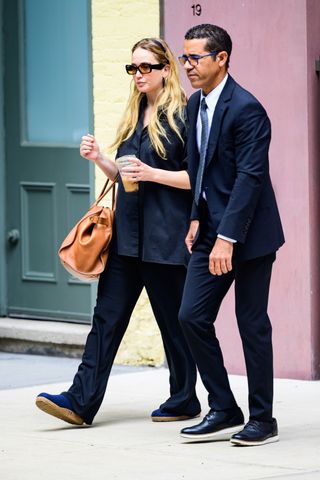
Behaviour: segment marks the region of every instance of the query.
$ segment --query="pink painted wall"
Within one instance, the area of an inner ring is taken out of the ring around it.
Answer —
[[[271,286],[269,314],[273,325],[275,375],[279,377],[307,379],[320,377],[320,278],[319,205],[320,179],[319,138],[320,83],[315,71],[315,60],[320,55],[320,1],[313,0],[199,0],[202,10],[201,16],[194,16],[192,6],[196,2],[187,0],[164,0],[164,36],[178,57],[182,52],[184,33],[190,26],[202,23],[213,23],[224,27],[230,34],[234,44],[231,57],[230,74],[243,86],[252,92],[264,105],[271,119],[273,134],[270,152],[271,172],[286,235],[286,244],[278,253]],[[217,321],[217,329],[224,353],[226,365],[230,373],[244,373],[245,369],[241,345],[234,314],[233,292],[230,292]],[[189,95],[192,91],[183,70],[181,76]]]
[[[320,136],[320,79],[315,73],[314,64],[316,59],[320,59],[320,5],[318,0],[307,0],[307,51],[308,73],[307,78],[308,100],[308,121],[309,163],[310,207],[311,214],[310,223],[311,257],[310,255],[311,281],[311,309],[312,313],[311,322],[312,368],[312,377],[319,378],[320,366],[320,230],[319,226],[320,218]]]

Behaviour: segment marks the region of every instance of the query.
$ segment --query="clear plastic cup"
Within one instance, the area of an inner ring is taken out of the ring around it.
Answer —
[[[137,182],[131,181],[121,175],[121,171],[123,167],[131,165],[131,162],[128,160],[131,158],[136,158],[136,155],[132,154],[128,154],[117,158],[115,161],[120,173],[123,185],[126,192],[137,192],[139,189],[139,183]]]

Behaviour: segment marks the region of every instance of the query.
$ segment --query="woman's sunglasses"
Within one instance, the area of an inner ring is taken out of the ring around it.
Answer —
[[[135,75],[138,71],[142,74],[146,74],[150,73],[153,69],[160,70],[164,69],[165,64],[160,63],[158,64],[142,63],[138,66],[134,64],[126,65],[125,64],[126,72],[130,75]]]

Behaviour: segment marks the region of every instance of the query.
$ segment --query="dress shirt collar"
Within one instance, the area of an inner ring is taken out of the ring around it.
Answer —
[[[209,111],[213,112],[215,108],[218,101],[220,95],[227,81],[228,77],[228,73],[227,73],[223,80],[212,90],[205,96],[201,90],[201,92],[200,105],[203,98],[205,98],[207,105]]]

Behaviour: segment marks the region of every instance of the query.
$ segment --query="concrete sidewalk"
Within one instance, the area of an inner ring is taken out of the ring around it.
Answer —
[[[179,435],[180,428],[195,423],[194,421],[166,423],[152,423],[148,417],[150,413],[168,394],[168,370],[151,368],[145,371],[111,376],[106,397],[93,425],[89,427],[74,427],[43,413],[34,406],[35,395],[42,391],[57,393],[67,388],[69,384],[55,384],[0,391],[0,479],[5,480],[65,480],[69,479],[86,480],[102,479],[137,480],[249,480],[253,479],[310,480],[320,480],[320,382],[309,382],[286,380],[275,380],[275,415],[278,419],[280,431],[280,442],[260,447],[243,448],[232,446],[228,442],[186,443]],[[245,378],[233,376],[230,380],[237,400],[247,414],[247,387]],[[199,381],[198,391],[204,414],[208,411],[205,391]]]

